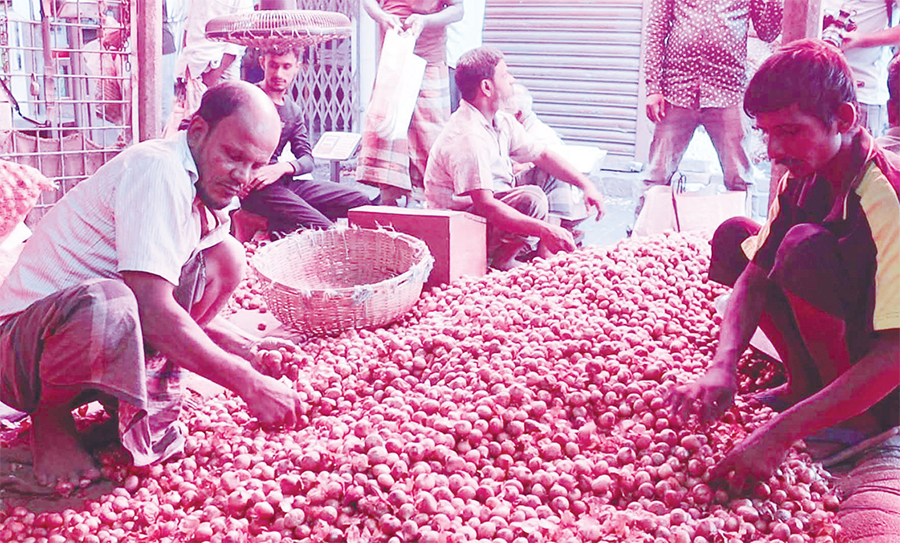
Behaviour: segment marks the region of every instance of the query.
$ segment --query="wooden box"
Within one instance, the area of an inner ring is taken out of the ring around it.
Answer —
[[[460,211],[400,208],[391,206],[362,206],[349,211],[348,216],[350,224],[364,228],[391,227],[397,231],[411,235],[425,241],[435,260],[434,268],[424,287],[431,287],[450,282],[462,276],[469,275],[481,276],[487,273],[486,222],[483,217]]]

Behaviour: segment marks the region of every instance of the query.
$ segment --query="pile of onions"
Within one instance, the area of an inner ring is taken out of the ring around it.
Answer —
[[[265,373],[291,380],[309,406],[301,428],[265,433],[231,393],[185,410],[183,418],[190,430],[184,457],[147,468],[132,468],[118,450],[104,454],[104,472],[122,486],[77,510],[35,514],[20,506],[0,513],[0,541],[190,541],[481,542],[502,543],[625,541],[660,543],[833,542],[837,533],[833,515],[840,503],[821,468],[809,461],[800,442],[774,476],[756,486],[749,495],[731,495],[709,482],[708,469],[737,442],[773,414],[740,398],[721,420],[704,427],[693,422],[675,427],[662,401],[670,389],[701,374],[715,349],[719,322],[712,302],[727,289],[707,281],[708,241],[699,237],[671,234],[602,249],[589,249],[426,292],[407,319],[386,329],[353,331],[259,353],[253,364]],[[770,385],[782,377],[772,363],[748,352],[743,358],[742,394]],[[259,300],[250,279],[235,296],[242,308]]]

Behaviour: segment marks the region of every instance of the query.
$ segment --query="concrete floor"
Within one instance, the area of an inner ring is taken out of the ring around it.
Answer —
[[[582,245],[604,247],[613,245],[626,238],[635,218],[634,211],[642,190],[645,171],[627,172],[608,170],[603,170],[592,179],[605,198],[606,214],[600,222],[589,217],[577,227],[586,233]],[[710,184],[723,185],[721,170],[716,152],[705,130],[699,127],[682,161],[680,170],[688,178],[688,189],[696,190]],[[752,193],[751,217],[760,222],[764,220],[766,212],[768,181],[760,182],[759,177]],[[341,163],[340,182],[353,185],[374,197],[379,191],[374,187],[359,183],[355,179],[355,159]],[[332,175],[329,163],[318,163],[313,173],[315,179],[329,179]]]

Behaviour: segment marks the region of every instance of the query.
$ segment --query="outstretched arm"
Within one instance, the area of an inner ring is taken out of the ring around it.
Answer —
[[[427,14],[413,14],[408,17],[405,22],[405,28],[417,35],[423,30],[428,29],[441,29],[449,25],[462,19],[464,12],[462,0],[447,0],[444,9],[435,13]]]
[[[742,488],[752,481],[768,477],[783,460],[790,446],[796,441],[863,413],[900,386],[900,330],[893,329],[880,332],[871,349],[859,361],[821,390],[795,405],[755,431],[731,451],[710,473],[711,479],[728,479],[734,487]]]
[[[589,179],[558,153],[547,148],[533,163],[551,175],[583,190],[587,206],[595,208],[597,212],[596,220],[600,220],[606,210],[603,197],[599,191]]]
[[[869,33],[860,33],[856,31],[848,33],[844,38],[841,45],[842,50],[846,51],[857,48],[864,48],[886,46],[896,46],[900,47],[900,25],[878,31]]]
[[[175,300],[173,294],[174,286],[160,277],[149,273],[129,271],[123,273],[124,281],[134,293],[137,300],[143,336],[150,345],[188,370],[198,374],[236,393],[244,399],[251,413],[265,426],[295,425],[303,413],[304,407],[297,393],[276,380],[256,372],[247,360],[225,351],[213,342],[194,320]]]
[[[363,7],[369,16],[380,26],[382,33],[392,28],[398,31],[402,31],[402,25],[398,16],[388,13],[382,9],[378,0],[362,0]]]
[[[747,348],[751,338],[761,319],[769,285],[766,271],[751,262],[738,278],[732,291],[720,330],[718,347],[705,375],[689,385],[675,390],[668,400],[676,419],[683,421],[696,411],[702,424],[717,419],[731,406],[737,389],[737,364],[741,355]]]

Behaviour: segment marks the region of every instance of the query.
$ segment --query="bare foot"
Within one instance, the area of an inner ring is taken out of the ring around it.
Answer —
[[[513,242],[503,244],[496,250],[491,259],[490,267],[503,271],[507,271],[523,264],[515,258],[526,246],[524,241],[518,240]]]
[[[100,473],[92,457],[82,446],[78,438],[71,412],[67,409],[49,409],[39,407],[32,415],[31,445],[32,449],[34,474],[39,483],[50,486],[55,486],[62,482],[77,485],[84,480],[94,481],[100,478]]]

